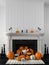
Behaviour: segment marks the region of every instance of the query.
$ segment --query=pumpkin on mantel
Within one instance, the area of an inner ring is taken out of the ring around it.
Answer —
[[[16,31],[16,33],[19,33],[20,32],[17,28]]]
[[[7,55],[8,60],[9,59],[13,59],[14,57],[14,52],[9,51]]]
[[[38,60],[40,60],[42,58],[42,54],[40,52],[36,52],[35,54],[35,58]]]

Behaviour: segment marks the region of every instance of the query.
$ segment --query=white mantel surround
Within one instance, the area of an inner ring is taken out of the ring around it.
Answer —
[[[20,39],[27,40],[25,39],[31,40],[29,39],[33,40],[37,40],[37,51],[42,52],[41,49],[41,45],[42,43],[41,42],[43,38],[44,33],[7,33],[8,39],[9,50],[12,51],[12,40],[14,39],[18,40],[16,39],[22,40]]]

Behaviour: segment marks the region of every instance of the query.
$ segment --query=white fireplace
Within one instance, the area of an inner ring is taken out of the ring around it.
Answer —
[[[18,40],[19,38],[19,40],[23,39],[21,40],[27,40],[25,39],[32,40],[37,40],[37,51],[42,52],[41,49],[42,39],[43,41],[43,35],[45,34],[41,33],[7,33],[8,39],[8,46],[10,51],[12,51],[12,40],[15,40],[13,39]]]

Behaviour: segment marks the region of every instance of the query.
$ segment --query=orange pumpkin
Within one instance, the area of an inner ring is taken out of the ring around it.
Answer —
[[[32,54],[29,50],[29,52],[27,52],[27,55],[31,55]]]
[[[42,54],[40,52],[36,52],[35,54],[35,58],[38,60],[40,60],[42,58]]]
[[[14,57],[14,52],[9,51],[7,55],[8,59],[13,59]]]
[[[20,55],[21,51],[19,49],[15,52]]]
[[[33,54],[34,54],[34,50],[30,48],[30,52]]]
[[[28,46],[25,46],[26,51],[28,48]]]
[[[16,33],[19,33],[19,30],[17,28]]]
[[[28,31],[31,33],[32,33],[35,31],[33,30]]]
[[[20,55],[20,58],[25,58],[25,55]]]
[[[27,55],[26,58],[26,60],[30,60],[30,56]]]
[[[20,51],[21,51],[25,48],[22,46],[19,47]]]

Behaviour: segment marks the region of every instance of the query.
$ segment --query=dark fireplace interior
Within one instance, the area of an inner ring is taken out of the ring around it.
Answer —
[[[15,53],[17,49],[21,46],[28,46],[28,47],[33,49],[35,53],[36,51],[37,53],[37,40],[17,40],[13,39],[12,42],[12,51]]]

